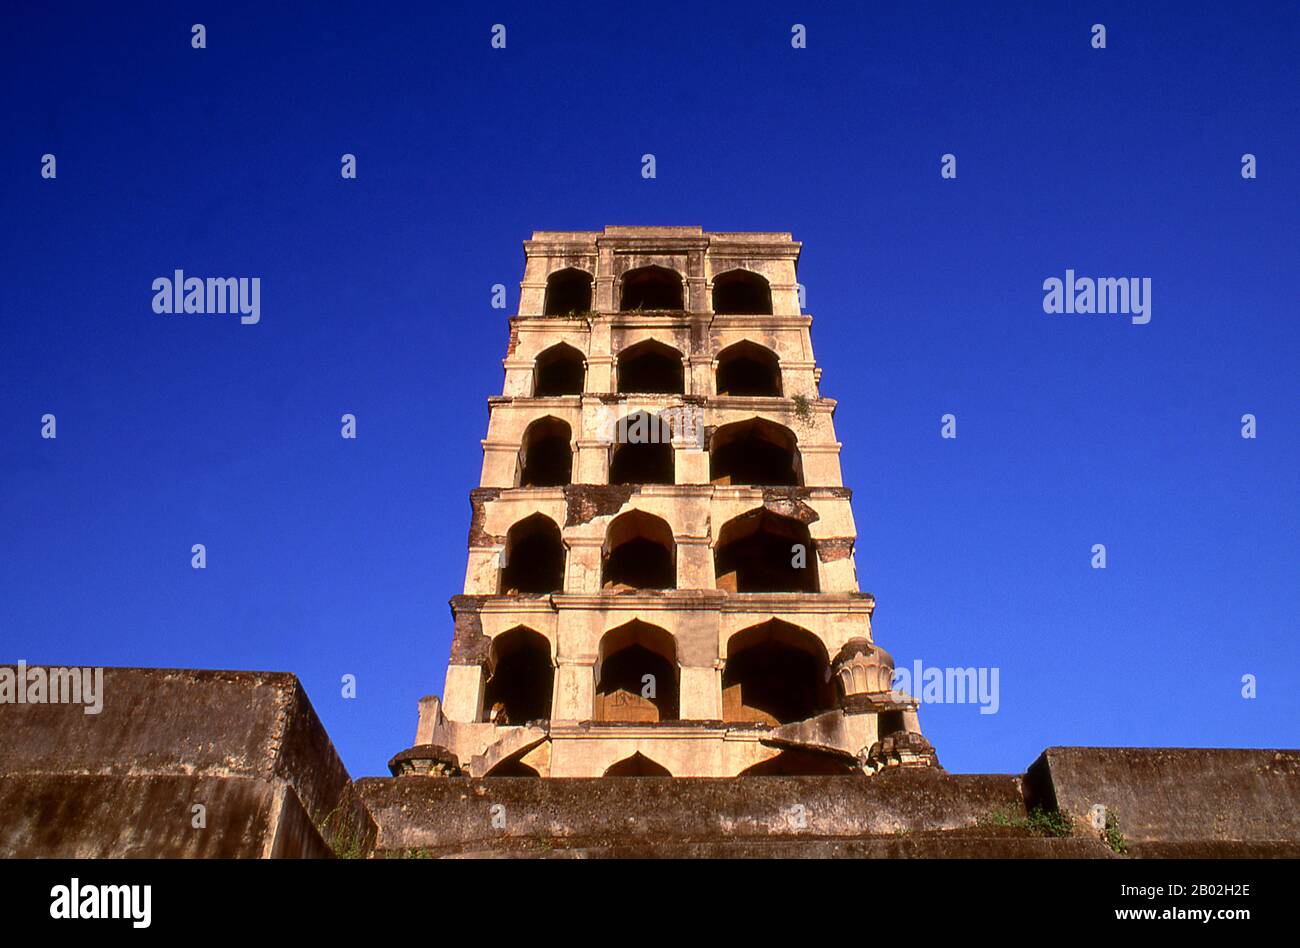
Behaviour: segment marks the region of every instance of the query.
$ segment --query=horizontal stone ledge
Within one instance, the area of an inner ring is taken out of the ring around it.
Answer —
[[[1139,842],[1300,840],[1300,749],[1243,749],[1099,747],[1048,747],[1030,767],[1026,776],[1026,796],[1031,805],[1065,809],[1077,823],[1085,823],[1098,805],[1114,816],[1126,839]]]
[[[874,594],[862,592],[776,593],[735,593],[719,589],[692,589],[688,590],[645,590],[598,594],[558,593],[527,595],[456,595],[449,600],[453,613],[507,613],[514,612],[549,613],[564,609],[612,611],[667,610],[718,611],[727,613],[856,614],[871,615],[875,607]]]
[[[633,489],[629,496],[681,498],[708,497],[719,500],[751,500],[756,506],[762,503],[766,495],[773,494],[811,500],[850,500],[852,492],[850,488],[839,485],[817,485],[794,487],[766,485],[678,484],[640,484],[618,485],[577,482],[555,487],[483,487],[471,489],[471,499],[487,501],[498,499],[515,498],[562,499],[566,489],[598,488],[602,489],[628,487]],[[518,445],[509,442],[485,443],[491,448],[512,453],[520,451]],[[834,446],[826,445],[826,451],[831,451]],[[816,450],[815,446],[810,446],[809,451]]]
[[[380,826],[380,849],[422,848],[451,851],[469,844],[493,850],[512,838],[606,837],[614,841],[704,839],[891,836],[907,832],[969,830],[1001,810],[1021,811],[1023,805],[1018,778],[1010,775],[953,775],[930,771],[907,771],[868,776],[684,778],[369,778],[358,781],[358,789]],[[504,819],[492,825],[493,806]]]

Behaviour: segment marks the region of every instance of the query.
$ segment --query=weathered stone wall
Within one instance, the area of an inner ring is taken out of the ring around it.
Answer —
[[[357,787],[380,828],[377,849],[392,853],[420,850],[442,854],[519,849],[534,846],[632,847],[645,854],[667,844],[707,841],[783,841],[872,836],[890,837],[955,830],[973,830],[1000,811],[1023,812],[1019,778],[1012,775],[956,775],[921,769],[888,773],[870,778],[864,776],[701,778],[454,778],[412,777],[360,780]]]
[[[356,797],[348,775],[295,675],[280,673],[113,668],[105,669],[103,711],[91,715],[75,704],[0,704],[0,856],[321,856],[334,847],[364,849],[375,834],[374,824]],[[206,828],[192,826],[192,806],[206,807]]]
[[[694,778],[487,778],[407,776],[350,781],[297,679],[290,674],[121,668],[106,670],[103,713],[87,716],[80,705],[0,704],[0,857],[324,857],[341,851],[359,855],[464,855],[916,857],[1111,857],[1116,855],[1085,820],[1094,803],[1116,813],[1130,856],[1300,857],[1300,751],[1124,748],[1049,748],[1024,775],[962,775],[927,769],[896,769],[869,776]],[[1045,839],[1025,825],[1030,809],[1059,807],[1075,819],[1075,836]],[[193,804],[207,806],[207,828],[191,827]]]
[[[1030,767],[1026,777],[1026,796],[1030,804],[1063,809],[1079,824],[1084,826],[1094,805],[1103,805],[1114,815],[1126,840],[1139,847],[1167,846],[1170,854],[1188,853],[1188,842],[1194,854],[1214,855],[1217,843],[1263,843],[1289,841],[1293,850],[1300,839],[1300,750],[1070,747],[1049,747]]]

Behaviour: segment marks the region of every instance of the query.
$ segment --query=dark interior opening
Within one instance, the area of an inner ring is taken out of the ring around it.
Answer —
[[[818,592],[816,549],[806,526],[798,521],[777,515],[763,509],[736,518],[723,525],[715,552],[716,588],[739,593],[789,592]],[[795,548],[802,547],[802,554]]]
[[[495,638],[492,643],[489,666],[492,670],[484,689],[484,712],[486,720],[497,725],[519,725],[532,721],[550,719],[554,674],[548,641],[536,631],[523,627],[517,627]]]
[[[617,762],[605,771],[604,776],[609,777],[659,776],[664,777],[672,775],[667,769],[650,759],[637,752],[629,757]]]
[[[510,758],[499,763],[484,775],[488,777],[539,777],[540,775],[537,770],[523,763],[518,758]]]
[[[725,721],[782,724],[803,720],[834,707],[834,689],[827,675],[828,661],[822,644],[810,632],[774,619],[736,634],[728,643],[728,656],[723,673],[723,709]]]
[[[628,444],[615,446],[610,468],[610,484],[674,484],[674,467],[673,448],[669,444],[645,444]]]
[[[681,352],[652,339],[632,346],[620,352],[618,358],[618,393],[657,394],[684,394],[684,371]]]
[[[583,314],[590,312],[591,308],[592,277],[588,272],[575,268],[566,268],[548,275],[544,306],[544,316],[561,316]]]
[[[602,584],[607,590],[622,587],[634,589],[676,589],[675,544],[670,526],[663,519],[638,511],[631,511],[618,517],[611,523],[606,540],[602,571]]]
[[[547,349],[537,357],[534,373],[534,397],[548,397],[581,394],[584,388],[585,368],[584,357],[579,350],[564,343],[559,343]]]
[[[505,548],[505,564],[501,574],[501,591],[505,594],[545,594],[562,591],[565,560],[565,552],[559,528],[552,520],[541,514],[535,514],[510,527]]]
[[[603,586],[608,589],[622,587],[633,589],[675,589],[675,570],[670,551],[654,541],[642,538],[637,538],[625,542],[612,552],[604,564]]]
[[[593,720],[605,722],[650,722],[679,719],[679,686],[675,642],[665,630],[638,620],[633,620],[605,634],[601,641]]]
[[[878,722],[878,737],[883,738],[894,733],[905,730],[903,712],[898,710],[880,712]]]
[[[751,271],[736,269],[715,276],[713,283],[713,311],[717,314],[772,314],[772,305],[770,285],[764,277]]]
[[[782,395],[781,375],[778,357],[770,350],[746,340],[731,346],[719,353],[717,375],[717,394],[728,396],[777,397]]]
[[[861,772],[847,761],[828,754],[793,748],[789,748],[770,758],[741,771],[740,776],[803,776],[826,775],[850,775]]]
[[[525,432],[520,487],[545,487],[565,485],[571,483],[572,456],[569,425],[558,418],[548,417],[532,423]]]
[[[656,266],[649,266],[627,271],[621,280],[620,311],[684,311],[682,279],[679,274],[672,270]]]
[[[755,418],[722,426],[715,431],[709,441],[711,483],[718,484],[766,486],[800,486],[802,478],[795,436],[788,429],[764,419]]]

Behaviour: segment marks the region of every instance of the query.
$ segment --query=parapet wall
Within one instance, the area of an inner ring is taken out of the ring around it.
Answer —
[[[419,776],[361,779],[357,788],[380,828],[377,849],[388,853],[479,854],[543,847],[594,850],[625,847],[640,855],[653,855],[665,845],[705,841],[753,842],[884,837],[974,829],[1000,812],[1023,813],[1020,778],[1013,775],[956,775],[920,768],[894,771],[875,776],[785,776],[714,778],[631,777],[621,778],[454,778]]]
[[[1087,820],[1095,804],[1115,814],[1130,856],[1300,856],[1300,751],[1051,747],[1022,775],[951,774],[931,768],[891,767],[873,776],[775,776],[722,778],[479,778],[414,775],[351,781],[295,676],[279,673],[117,668],[105,670],[103,711],[89,716],[80,704],[0,704],[0,857],[243,857],[583,855],[587,856],[1114,857],[1118,853]],[[1034,808],[1065,811],[1075,823],[1063,838],[1046,837],[1027,817]],[[194,805],[205,807],[206,827],[194,827]]]
[[[349,777],[296,677],[288,673],[114,668],[104,670],[102,712],[88,715],[80,704],[0,704],[0,857],[193,856],[248,857],[329,855],[331,845],[368,846],[374,836],[374,824],[357,800]],[[195,806],[202,806],[204,827],[196,827]]]
[[[1254,843],[1253,851],[1270,851],[1287,842],[1295,855],[1300,849],[1300,750],[1089,747],[1055,747],[1045,750],[1029,769],[1025,779],[1028,805],[1063,809],[1080,824],[1085,824],[1094,806],[1103,806],[1116,818],[1125,838],[1146,854],[1213,855],[1220,850]]]

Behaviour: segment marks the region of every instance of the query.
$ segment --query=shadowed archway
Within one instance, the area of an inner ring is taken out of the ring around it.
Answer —
[[[645,340],[620,351],[617,358],[618,392],[634,394],[684,394],[684,370],[681,352],[657,340]]]
[[[673,484],[675,477],[675,461],[671,426],[667,421],[648,412],[635,412],[619,420],[613,430],[608,480],[610,484]]]
[[[581,394],[584,388],[585,374],[585,361],[581,352],[574,347],[562,342],[549,347],[537,356],[534,366],[534,397],[551,397]]]
[[[802,465],[794,433],[783,426],[762,418],[752,418],[718,427],[709,440],[710,481],[715,484],[764,486],[802,486]]]
[[[544,305],[544,316],[563,316],[585,314],[591,310],[592,288],[592,275],[583,270],[571,266],[554,272],[548,276]]]
[[[676,271],[658,266],[646,266],[631,270],[624,274],[621,281],[620,311],[684,311],[682,278]]]
[[[859,769],[847,761],[833,755],[800,749],[789,748],[740,772],[739,776],[801,776],[824,775],[851,775],[862,773]]]
[[[632,510],[619,515],[610,523],[602,553],[602,587],[607,590],[630,589],[676,589],[675,542],[671,528],[665,520],[640,510]]]
[[[829,676],[829,662],[825,647],[819,639],[807,630],[775,618],[736,633],[727,642],[727,657],[722,677],[724,721],[781,724],[803,720],[835,707],[835,691]]]
[[[634,619],[606,633],[601,639],[595,671],[596,677],[594,721],[658,722],[679,719],[679,670],[676,653],[676,643],[665,629]]]
[[[717,588],[739,593],[818,592],[818,564],[816,548],[806,525],[797,520],[776,514],[764,507],[733,518],[722,526],[715,550],[715,584]]]
[[[669,770],[637,751],[632,755],[611,765],[604,773],[604,777],[643,777],[647,776],[666,777],[672,776]]]
[[[547,516],[538,512],[513,525],[509,530],[503,552],[504,566],[501,572],[501,594],[545,594],[562,591],[565,565],[565,550],[559,527]]]
[[[718,274],[713,278],[713,310],[715,314],[738,314],[743,315],[758,314],[769,315],[773,313],[770,285],[766,278],[755,272],[737,268]]]
[[[487,666],[488,676],[484,689],[483,706],[484,720],[497,725],[519,725],[535,720],[550,719],[554,679],[554,669],[549,641],[539,633],[525,626],[518,626],[494,638],[490,646]]]
[[[571,428],[565,421],[548,415],[531,423],[523,435],[520,456],[520,487],[546,487],[570,484],[572,467]]]
[[[724,396],[778,397],[782,395],[782,380],[778,357],[772,350],[746,340],[727,347],[718,354],[718,365],[716,379],[717,395]]]

